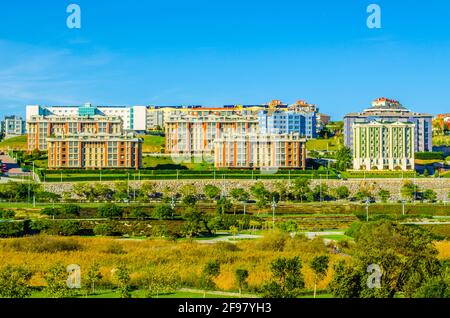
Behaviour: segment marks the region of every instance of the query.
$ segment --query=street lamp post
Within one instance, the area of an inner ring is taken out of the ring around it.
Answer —
[[[172,215],[172,220],[174,217],[174,211],[176,206],[175,199],[172,195],[171,201]]]
[[[407,201],[403,200],[402,201],[402,215],[405,215],[405,202]]]
[[[277,206],[277,204],[274,197],[273,199],[272,205],[273,219],[273,229],[275,229],[275,209]]]
[[[368,223],[369,219],[369,206],[370,202],[369,198],[367,198],[366,203],[366,220]]]

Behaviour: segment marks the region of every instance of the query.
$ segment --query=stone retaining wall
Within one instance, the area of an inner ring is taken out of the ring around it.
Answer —
[[[369,187],[373,193],[377,193],[381,189],[385,189],[391,192],[391,197],[395,200],[400,199],[400,188],[406,180],[414,181],[421,189],[432,189],[438,193],[438,200],[449,201],[447,196],[450,190],[450,179],[439,179],[429,178],[427,179],[374,179],[326,180],[312,180],[311,187],[317,186],[321,182],[328,185],[331,189],[340,186],[347,186],[352,194],[356,193],[361,187]],[[228,192],[233,188],[241,187],[247,189],[259,181],[245,180],[159,180],[157,181],[142,181],[153,183],[157,192],[163,192],[168,189],[171,194],[177,193],[181,187],[187,184],[194,185],[201,193],[204,186],[208,184],[218,186]],[[59,194],[72,191],[73,183],[45,183],[44,188],[48,191]],[[289,180],[283,180],[275,181],[271,180],[262,180],[265,186],[272,191],[276,190],[279,184],[282,183],[289,185]],[[130,187],[139,186],[139,182],[130,181]],[[114,182],[102,182],[102,184],[108,185],[114,188]],[[74,199],[77,196],[73,195]]]

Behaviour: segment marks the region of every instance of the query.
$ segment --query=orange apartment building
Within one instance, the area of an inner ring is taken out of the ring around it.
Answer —
[[[214,160],[216,168],[230,168],[253,169],[260,168],[301,169],[306,170],[306,139],[297,134],[253,134],[226,134],[216,139],[214,143]]]
[[[131,134],[126,135],[123,130],[123,123],[121,117],[93,116],[34,116],[27,121],[27,143],[29,152],[35,150],[48,151],[48,169],[108,169],[115,168],[119,169],[132,168],[139,169],[142,165],[142,140]]]

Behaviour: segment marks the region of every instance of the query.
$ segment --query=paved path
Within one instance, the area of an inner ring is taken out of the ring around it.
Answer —
[[[236,243],[240,240],[245,239],[257,239],[263,237],[259,235],[243,234],[238,234],[235,236],[230,235],[230,236],[214,238],[209,240],[196,240],[197,243],[206,244],[214,244],[220,242],[225,242]]]
[[[208,295],[217,295],[233,297],[239,298],[237,297],[248,298],[257,298],[259,297],[253,294],[244,294],[240,295],[239,293],[230,292],[214,291],[209,291],[210,290],[206,291],[207,296]],[[182,288],[178,291],[193,293],[204,294],[205,291],[197,289],[183,288]]]

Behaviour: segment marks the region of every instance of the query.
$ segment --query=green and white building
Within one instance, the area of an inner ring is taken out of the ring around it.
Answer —
[[[357,123],[353,124],[353,134],[354,138],[353,149],[353,166],[354,170],[412,170],[415,168],[414,163],[414,156],[415,124],[407,122],[389,122],[373,121],[368,123]]]

